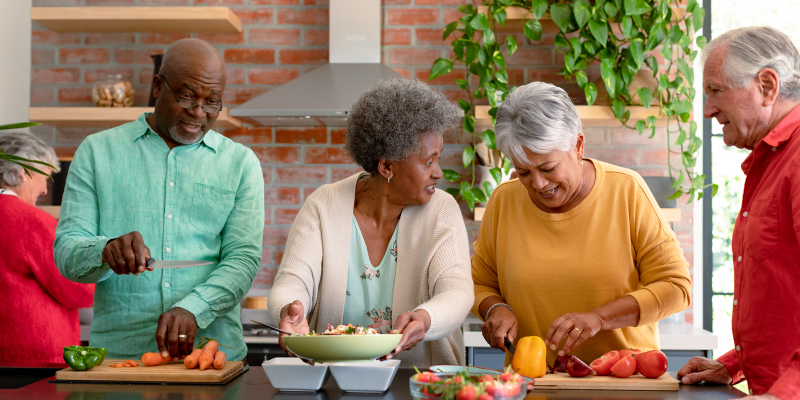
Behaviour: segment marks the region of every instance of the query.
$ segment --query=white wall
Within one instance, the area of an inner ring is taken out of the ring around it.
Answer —
[[[31,64],[31,25],[30,12],[33,0],[0,0],[0,125],[28,121],[30,101]]]

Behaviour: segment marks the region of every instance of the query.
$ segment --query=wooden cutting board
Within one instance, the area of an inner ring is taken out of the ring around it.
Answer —
[[[68,368],[56,372],[55,377],[56,382],[61,381],[127,382],[176,383],[224,384],[238,376],[244,372],[243,361],[227,361],[222,369],[207,369],[203,371],[196,369],[187,369],[182,362],[171,363],[150,367],[145,366],[139,362],[139,367],[111,368],[110,363],[124,362],[124,360],[114,360],[106,359],[103,363],[88,371],[78,371]]]
[[[627,378],[619,378],[612,376],[603,376],[595,375],[579,378],[570,377],[567,373],[552,373],[536,379],[534,384],[535,388],[546,389],[572,389],[595,390],[621,390],[644,391],[679,391],[679,382],[669,374],[665,374],[656,379],[650,379],[640,375],[633,375]]]

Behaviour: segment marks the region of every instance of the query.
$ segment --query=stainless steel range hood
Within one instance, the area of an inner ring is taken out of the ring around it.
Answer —
[[[330,38],[329,63],[244,103],[230,111],[231,116],[244,117],[262,125],[344,125],[353,103],[359,95],[380,80],[404,76],[381,64],[381,2],[376,0],[330,0],[329,17]]]

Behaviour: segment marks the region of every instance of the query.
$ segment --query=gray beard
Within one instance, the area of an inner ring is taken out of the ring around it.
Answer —
[[[189,140],[185,139],[179,134],[177,129],[177,125],[176,125],[169,128],[168,133],[171,139],[176,142],[183,145],[190,145],[196,143],[204,137],[205,132],[199,135],[195,138],[193,140]]]

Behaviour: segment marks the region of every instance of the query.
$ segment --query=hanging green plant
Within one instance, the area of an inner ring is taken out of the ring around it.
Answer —
[[[7,160],[16,164],[22,167],[26,174],[30,177],[30,171],[32,171],[52,178],[50,175],[26,163],[34,163],[39,164],[55,169],[55,167],[42,161],[32,160],[4,153],[0,150],[0,160]],[[0,130],[21,129],[41,125],[38,123],[25,122],[27,123],[19,123],[4,125],[0,125]]]
[[[460,182],[460,189],[447,189],[454,197],[464,199],[472,210],[476,202],[484,202],[491,194],[491,185],[485,184],[481,187],[475,185],[475,149],[479,138],[490,149],[495,149],[495,134],[491,129],[478,133],[476,129],[475,106],[478,99],[488,99],[493,124],[498,105],[515,87],[509,87],[505,59],[517,50],[517,42],[512,34],[498,41],[497,28],[506,24],[508,7],[519,7],[525,9],[522,28],[524,35],[531,41],[541,41],[543,28],[540,20],[548,14],[560,31],[555,38],[555,47],[564,57],[564,66],[558,73],[576,82],[583,89],[588,104],[592,106],[598,98],[598,86],[588,79],[586,69],[593,64],[598,63],[609,106],[622,125],[643,134],[648,129],[652,138],[656,132],[656,122],[665,118],[667,127],[668,169],[675,191],[670,200],[688,194],[688,202],[702,198],[706,176],[693,172],[703,140],[696,135],[698,125],[692,119],[692,102],[696,94],[693,87],[694,72],[690,64],[699,52],[692,48],[692,37],[701,29],[705,12],[695,0],[688,0],[685,10],[679,8],[679,0],[574,0],[570,1],[536,0],[481,0],[482,9],[471,3],[458,8],[465,16],[445,26],[443,41],[453,35],[452,56],[435,60],[430,75],[431,80],[451,72],[456,62],[465,65],[465,79],[457,79],[457,85],[468,93],[468,100],[457,101],[465,113],[463,124],[465,131],[472,134],[473,143],[463,151],[464,166],[471,175],[471,181],[462,181],[462,175],[455,171],[445,170],[445,178],[453,182]],[[658,85],[654,90],[643,85],[631,93],[629,88],[636,74],[647,66]],[[657,107],[659,114],[632,122],[629,106],[640,104],[646,108]],[[512,162],[503,156],[501,165],[490,170],[494,180],[500,184],[502,168],[507,174]],[[707,41],[704,36],[696,36],[697,47],[702,49]],[[681,165],[673,166],[672,154],[680,154]],[[668,63],[666,68],[660,69],[657,53]],[[477,86],[472,84],[474,74],[478,78]],[[712,196],[717,190],[717,185],[712,185]]]

